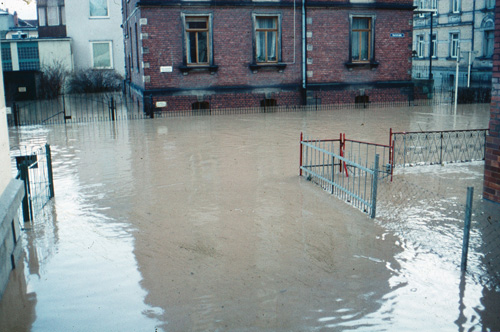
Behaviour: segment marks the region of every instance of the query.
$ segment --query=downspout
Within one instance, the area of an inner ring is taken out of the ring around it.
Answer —
[[[306,101],[307,91],[307,81],[306,54],[306,22],[305,1],[307,0],[302,0],[302,85],[304,100],[304,105]]]
[[[472,14],[473,12],[472,23],[472,37],[471,52],[474,52],[475,34],[475,23],[476,5],[476,0],[474,0],[473,3],[473,9]]]

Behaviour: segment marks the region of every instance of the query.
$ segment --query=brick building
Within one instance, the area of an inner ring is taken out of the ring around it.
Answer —
[[[500,0],[497,0],[495,11],[495,48],[493,58],[492,98],[491,107],[491,114],[489,126],[489,135],[486,142],[486,149],[484,187],[483,198],[500,203]]]
[[[123,27],[125,35],[126,71],[127,91],[148,109],[152,106],[157,111],[167,111],[203,108],[246,107],[344,103],[407,100],[412,97],[411,67],[413,0],[315,0],[246,0],[232,1],[130,0],[123,2]]]

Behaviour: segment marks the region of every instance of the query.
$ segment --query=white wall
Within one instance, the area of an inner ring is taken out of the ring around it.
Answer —
[[[103,18],[91,18],[89,10],[89,0],[80,0],[76,1],[66,1],[65,7],[67,35],[72,38],[75,69],[88,68],[92,66],[90,41],[112,41],[112,55],[113,69],[123,76],[125,71],[123,33],[121,26],[122,20],[121,1],[113,0],[108,0],[109,17]]]
[[[3,81],[3,73],[0,69],[0,196],[4,190],[9,183],[12,178],[10,160],[8,131],[7,128],[7,122],[5,106],[4,84]]]
[[[50,39],[52,40],[37,39],[38,43],[40,60],[40,66],[49,65],[53,64],[55,62],[59,62],[69,71],[73,71],[73,57],[71,51],[71,43],[70,39]]]

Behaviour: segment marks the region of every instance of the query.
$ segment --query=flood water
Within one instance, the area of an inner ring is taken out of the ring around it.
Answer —
[[[414,231],[426,234],[429,243],[443,240],[428,232],[431,226],[417,221],[406,227],[402,220],[391,223],[371,219],[298,176],[300,131],[322,138],[337,138],[342,131],[351,139],[389,144],[389,128],[400,131],[479,129],[488,127],[489,105],[461,106],[456,115],[447,107],[426,107],[342,110],[319,112],[234,115],[28,127],[13,129],[9,133],[12,146],[44,141],[51,145],[55,180],[55,199],[46,208],[44,217],[31,224],[24,224],[23,241],[25,255],[13,274],[0,306],[0,331],[406,331],[479,331],[500,330],[500,297],[498,292],[484,287],[442,256],[455,251],[442,244],[440,255],[414,243],[425,236],[406,236]],[[463,176],[445,176],[445,181],[460,189],[474,183],[479,194],[483,173],[477,165],[460,172],[470,175],[468,183],[461,183]],[[434,190],[433,177],[427,176],[418,181]]]

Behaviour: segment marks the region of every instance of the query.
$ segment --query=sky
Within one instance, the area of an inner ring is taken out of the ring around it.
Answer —
[[[0,0],[0,8],[6,10],[4,9],[8,8],[10,13],[14,13],[14,11],[17,11],[19,18],[26,20],[36,19],[36,0]]]

